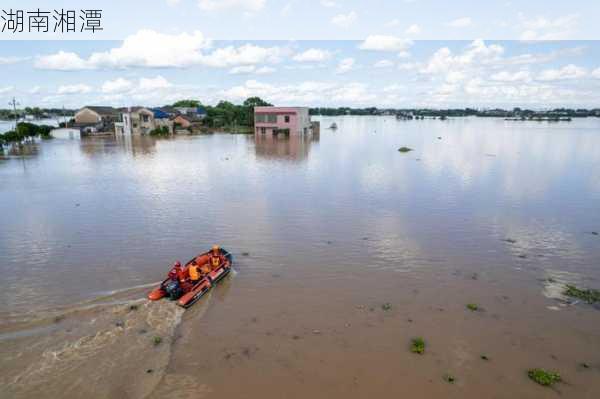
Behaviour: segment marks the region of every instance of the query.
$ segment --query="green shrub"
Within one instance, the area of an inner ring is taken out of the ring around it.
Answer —
[[[152,136],[167,136],[170,134],[167,126],[162,126],[154,129],[148,133]]]
[[[583,300],[591,304],[600,301],[600,290],[592,289],[580,289],[572,285],[566,285],[566,290],[565,288],[564,294],[571,297],[575,297]]]
[[[538,368],[533,369],[529,369],[527,373],[529,378],[535,382],[543,386],[551,386],[556,383],[561,381],[561,377],[558,373]]]
[[[416,337],[411,340],[411,352],[419,354],[423,354],[425,350],[425,345],[426,347],[425,341],[420,337]]]

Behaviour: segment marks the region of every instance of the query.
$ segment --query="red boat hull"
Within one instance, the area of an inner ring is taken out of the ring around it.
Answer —
[[[232,263],[232,258],[231,254],[224,250],[221,250],[225,258],[225,262],[218,268],[210,272],[190,288],[186,289],[184,294],[176,301],[178,305],[186,308],[192,305],[214,286],[214,284],[230,272]],[[163,287],[170,279],[166,279],[157,287],[148,294],[148,299],[154,301],[164,298],[167,294]],[[193,261],[197,261],[198,264],[202,264],[208,262],[209,259],[208,252],[206,252],[197,256],[188,262],[183,269],[185,274],[187,275],[188,268]]]

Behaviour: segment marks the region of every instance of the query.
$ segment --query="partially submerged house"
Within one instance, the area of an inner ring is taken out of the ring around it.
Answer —
[[[80,129],[81,133],[92,134],[110,134],[114,132],[115,127],[115,123],[121,122],[121,111],[120,109],[107,106],[85,106],[74,115],[75,122],[72,127]]]
[[[254,113],[255,135],[264,135],[289,134],[291,135],[306,134],[311,132],[311,122],[309,114],[309,108],[305,107],[286,107],[260,106],[254,108]]]
[[[161,127],[167,127],[169,133],[173,133],[173,124],[168,114],[161,111],[157,111],[148,108],[136,106],[137,107],[128,107],[122,114],[122,123],[115,123],[115,133],[123,135],[144,135],[149,134],[155,129]]]

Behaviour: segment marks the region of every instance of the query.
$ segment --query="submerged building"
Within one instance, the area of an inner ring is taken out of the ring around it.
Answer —
[[[285,134],[289,135],[306,134],[311,132],[311,122],[309,114],[309,108],[305,107],[286,107],[260,106],[254,108],[254,119],[255,135],[270,135]]]

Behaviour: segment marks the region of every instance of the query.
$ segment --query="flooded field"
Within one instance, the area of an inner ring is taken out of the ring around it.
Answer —
[[[527,122],[469,118],[447,120],[398,121],[391,117],[322,117],[320,136],[276,139],[220,134],[158,139],[146,137],[123,140],[104,138],[43,142],[25,153],[0,156],[0,398],[362,398],[370,396],[424,398],[596,398],[600,396],[600,307],[563,297],[564,283],[600,289],[600,119],[582,119],[567,123]],[[164,276],[173,260],[186,261],[217,242],[234,254],[234,273],[186,312],[167,301],[149,303],[144,296]],[[529,381],[526,370],[538,367],[558,371],[564,380],[550,389]],[[410,353],[411,338],[422,337],[427,345],[424,355]],[[338,130],[325,129],[334,121]]]

